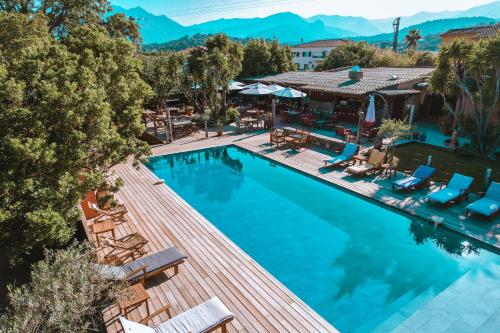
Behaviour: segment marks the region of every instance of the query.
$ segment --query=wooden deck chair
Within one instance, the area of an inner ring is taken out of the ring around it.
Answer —
[[[353,166],[348,167],[346,171],[351,174],[362,177],[367,175],[367,174],[375,172],[379,170],[384,162],[386,155],[385,153],[375,149],[372,149],[368,160],[365,164],[361,165]]]
[[[213,332],[220,329],[222,333],[227,333],[227,324],[234,319],[234,314],[222,303],[218,297],[214,297],[206,302],[198,305],[172,318],[170,311],[171,306],[167,305],[161,308],[157,311],[138,322],[131,321],[123,317],[118,317],[125,333],[178,333],[182,332],[199,333],[204,333]],[[153,328],[145,325],[151,320],[165,311],[170,319]]]
[[[103,261],[110,264],[117,264],[124,263],[127,259],[131,258],[134,260],[148,253],[144,248],[144,247],[148,242],[143,236],[138,233],[133,233],[118,239],[99,236],[100,242],[107,248],[112,250],[103,256]]]
[[[123,223],[127,221],[126,216],[128,212],[125,205],[121,204],[115,208],[111,210],[105,210],[98,207],[96,203],[88,202],[89,208],[100,215],[94,220],[94,224],[95,223],[101,222],[105,220],[111,219],[116,223],[114,224],[119,224]]]

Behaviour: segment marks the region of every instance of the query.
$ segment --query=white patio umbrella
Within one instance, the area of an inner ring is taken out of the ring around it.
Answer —
[[[241,82],[235,80],[231,80],[229,84],[232,85],[245,86],[245,84]]]
[[[243,89],[247,89],[262,88],[266,89],[270,88],[266,85],[259,82],[251,84],[244,86],[243,85]]]
[[[289,98],[302,98],[307,96],[308,95],[300,91],[290,88],[284,88],[284,89],[272,92],[272,94],[278,97]]]
[[[253,88],[245,89],[239,92],[239,94],[250,95],[268,95],[272,93],[272,91],[268,89],[261,87],[257,87],[259,88]]]
[[[279,85],[275,84],[273,84],[269,86],[268,89],[272,91],[277,91],[285,89],[286,88]]]
[[[365,119],[365,124],[369,126],[373,126],[374,125],[376,121],[375,112],[375,106],[374,95],[370,95],[370,100]]]
[[[240,83],[236,81],[231,81],[229,84],[229,90],[232,91],[239,90],[243,90],[244,88],[244,84]]]

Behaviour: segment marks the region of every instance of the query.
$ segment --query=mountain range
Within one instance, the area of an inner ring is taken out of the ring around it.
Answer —
[[[372,20],[360,17],[333,15],[317,15],[309,18],[305,18],[293,13],[287,12],[279,13],[262,18],[248,18],[220,19],[188,26],[182,25],[164,15],[154,15],[139,7],[127,9],[113,4],[113,11],[108,14],[122,13],[135,19],[140,26],[143,39],[145,44],[154,43],[161,43],[197,34],[210,34],[223,32],[232,37],[241,38],[247,37],[272,39],[277,38],[280,42],[292,44],[304,41],[333,38],[344,38],[361,39],[375,42],[390,40],[392,35],[392,19],[380,19]],[[405,31],[415,27],[420,30],[422,35],[437,34],[452,28],[458,28],[494,22],[500,20],[500,0],[491,3],[471,8],[464,11],[448,11],[436,13],[421,12],[411,16],[401,18],[401,38],[405,36]]]

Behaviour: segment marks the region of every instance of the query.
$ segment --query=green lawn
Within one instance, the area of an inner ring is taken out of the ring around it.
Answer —
[[[395,154],[400,160],[399,165],[399,169],[403,171],[407,170],[412,172],[419,164],[426,164],[428,155],[432,155],[432,166],[436,167],[438,171],[433,178],[435,181],[444,182],[448,181],[452,174],[455,172],[474,177],[475,181],[473,185],[472,191],[484,191],[484,179],[486,168],[492,168],[492,179],[500,183],[500,160],[492,161],[480,156],[462,156],[454,152],[424,144],[416,143],[412,143],[401,146],[396,146]]]

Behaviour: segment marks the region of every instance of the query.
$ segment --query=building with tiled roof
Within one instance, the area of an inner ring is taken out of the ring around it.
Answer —
[[[402,117],[404,107],[409,103],[417,106],[422,103],[425,92],[426,81],[435,68],[429,67],[401,68],[388,67],[379,67],[361,69],[356,79],[352,74],[352,68],[342,68],[330,71],[315,72],[311,71],[296,71],[262,77],[254,80],[269,84],[274,83],[283,86],[289,86],[307,93],[310,99],[311,103],[320,105],[324,108],[335,109],[343,108],[347,112],[351,110],[354,118],[360,108],[367,105],[370,94],[374,93],[378,96],[379,102],[385,100],[388,104],[389,111],[393,117]]]
[[[457,29],[453,29],[449,30],[441,35],[442,43],[446,44],[451,42],[456,39],[477,40],[484,38],[491,38],[495,36],[500,33],[500,23],[488,25]]]
[[[291,47],[293,57],[293,61],[296,65],[298,70],[306,70],[313,69],[319,65],[328,55],[333,49],[339,46],[348,42],[348,41],[340,39],[332,39],[328,40],[321,40],[310,42],[304,43]]]

